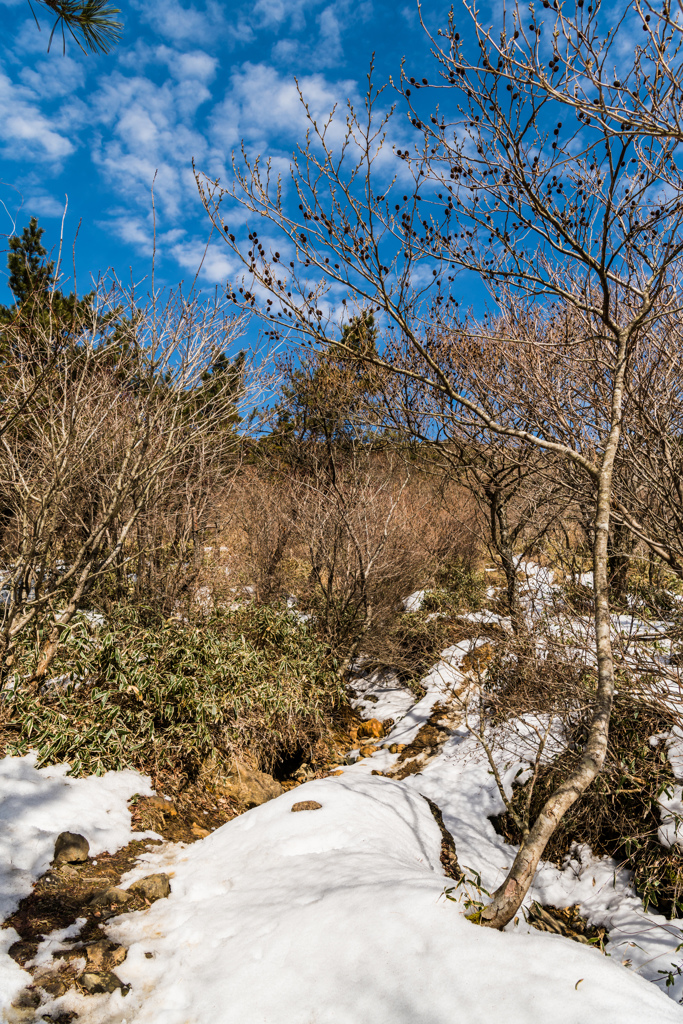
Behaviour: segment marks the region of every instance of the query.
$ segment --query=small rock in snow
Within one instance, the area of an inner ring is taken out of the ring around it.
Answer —
[[[169,875],[162,873],[157,873],[145,877],[135,882],[129,887],[131,892],[137,893],[151,902],[158,899],[168,897],[171,891]]]
[[[112,993],[118,990],[123,990],[124,994],[127,992],[128,988],[113,972],[105,971],[100,972],[85,972],[79,979],[83,987],[91,994]]]
[[[218,787],[222,795],[235,800],[247,808],[258,806],[280,795],[283,791],[281,785],[268,774],[240,765],[238,771]]]
[[[125,904],[132,899],[131,893],[125,890],[115,887],[110,887],[109,889],[96,893],[90,902],[90,906],[95,907],[111,907],[120,904]]]
[[[78,863],[87,861],[89,854],[89,842],[85,837],[79,834],[68,832],[61,832],[55,842],[54,862],[59,863]]]
[[[377,738],[381,738],[384,734],[384,726],[377,718],[372,718],[362,723],[359,727],[357,733],[358,737]]]
[[[306,800],[304,801],[300,801],[294,804],[291,809],[293,813],[295,812],[319,809],[323,806],[318,802],[314,800]]]

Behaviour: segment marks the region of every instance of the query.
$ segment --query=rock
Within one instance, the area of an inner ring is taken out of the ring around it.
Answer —
[[[129,887],[129,891],[140,895],[151,902],[161,898],[167,898],[171,891],[169,875],[162,873],[157,873],[145,877],[135,882]]]
[[[312,800],[306,800],[304,801],[300,801],[292,805],[291,811],[295,812],[319,809],[323,806],[319,802]]]
[[[208,837],[211,833],[210,831],[202,827],[198,823],[194,822],[191,827],[191,831],[193,835],[200,839]]]
[[[359,758],[358,753],[348,753],[345,760],[347,765],[351,765],[357,762]]]
[[[57,863],[80,863],[88,860],[89,852],[89,842],[85,837],[79,834],[68,832],[63,832],[56,839],[55,846],[54,861]]]
[[[108,889],[97,893],[90,901],[90,906],[97,908],[111,908],[120,905],[124,905],[132,899],[131,893],[126,890],[114,887]]]
[[[96,973],[101,971],[105,966],[116,966],[124,961],[127,952],[125,947],[116,945],[105,938],[86,945],[85,950],[88,968]]]
[[[160,811],[164,814],[173,817],[177,816],[177,810],[172,801],[166,799],[160,795],[155,795],[139,801],[139,806],[145,807]]]
[[[373,718],[362,723],[358,729],[358,737],[377,738],[381,738],[384,734],[384,725],[377,719]]]
[[[248,808],[260,805],[282,794],[283,790],[282,786],[268,774],[241,765],[237,771],[218,787],[222,794]]]
[[[129,989],[112,971],[100,971],[94,972],[88,971],[81,975],[79,979],[82,986],[91,994],[112,993],[118,990],[122,990],[125,995]]]
[[[377,748],[376,746],[364,746],[360,748],[360,757],[363,758],[370,757],[376,752]]]
[[[49,970],[43,973],[38,973],[34,975],[34,983],[52,998],[57,998],[63,995],[68,989],[68,985],[65,979],[59,973]]]

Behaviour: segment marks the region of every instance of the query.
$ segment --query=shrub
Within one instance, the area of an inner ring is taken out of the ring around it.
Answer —
[[[154,774],[167,769],[194,780],[209,757],[225,763],[247,751],[262,769],[269,770],[283,757],[313,744],[324,732],[325,719],[344,698],[342,684],[334,659],[306,625],[284,610],[250,606],[234,612],[214,616],[200,625],[172,620],[146,622],[136,611],[123,609],[94,639],[83,620],[63,642],[56,670],[68,673],[67,678],[46,687],[38,695],[19,686],[4,693],[4,745],[8,754],[23,754],[32,748],[38,751],[40,765],[69,760],[76,775],[130,767]]]
[[[588,844],[595,855],[610,855],[633,871],[635,887],[645,906],[652,905],[669,917],[680,917],[683,910],[683,850],[676,845],[667,849],[659,840],[658,832],[661,821],[659,798],[674,787],[675,780],[663,743],[650,743],[651,738],[670,731],[674,723],[671,713],[636,694],[622,691],[616,698],[613,708],[605,767],[593,784],[564,816],[546,849],[546,858],[560,865],[575,843]],[[585,715],[573,724],[568,722],[569,748],[550,764],[541,766],[531,805],[532,821],[548,796],[575,765],[587,736]],[[494,824],[509,842],[519,843],[519,832],[508,813],[496,817]],[[515,802],[524,800],[525,785],[516,790]]]

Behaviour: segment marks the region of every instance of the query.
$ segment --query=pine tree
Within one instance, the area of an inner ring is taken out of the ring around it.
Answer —
[[[10,274],[8,284],[17,304],[21,304],[35,293],[41,293],[46,296],[54,279],[54,261],[44,261],[47,251],[42,244],[43,228],[39,228],[37,218],[32,216],[28,227],[24,227],[22,237],[12,236],[9,241],[9,253],[7,263]]]
[[[283,401],[278,411],[276,432],[283,436],[298,436],[302,439],[333,442],[340,445],[352,437],[357,441],[367,434],[373,419],[372,404],[379,391],[379,382],[376,372],[372,366],[341,354],[332,345],[329,350],[308,355],[298,368],[289,363],[284,369],[287,382],[283,389]],[[362,356],[371,357],[376,354],[376,342],[378,331],[372,312],[362,312],[343,328],[341,342]]]
[[[10,238],[7,265],[9,272],[8,284],[16,302],[11,306],[0,306],[0,324],[14,317],[20,309],[24,315],[38,316],[44,319],[49,315],[54,323],[59,322],[65,325],[73,320],[76,315],[90,309],[94,293],[90,293],[78,299],[74,293],[66,295],[56,286],[56,276],[55,261],[46,259],[47,251],[42,243],[44,228],[39,227],[37,218],[32,216],[28,227],[24,227],[21,236],[15,235]]]

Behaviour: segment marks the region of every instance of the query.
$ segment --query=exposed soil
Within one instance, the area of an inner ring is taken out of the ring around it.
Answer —
[[[578,904],[563,909],[550,905],[541,906],[538,902],[533,902],[527,920],[536,929],[562,935],[580,943],[593,946],[603,951],[609,937],[605,928],[590,926],[585,918],[580,913]]]

